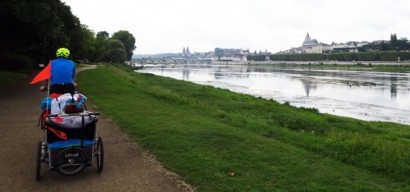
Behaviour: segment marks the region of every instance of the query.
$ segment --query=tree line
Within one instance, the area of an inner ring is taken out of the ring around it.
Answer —
[[[358,48],[359,52],[363,52],[380,51],[397,51],[410,50],[410,44],[407,39],[397,39],[397,35],[395,34],[391,34],[390,37],[390,41],[373,42]]]
[[[131,59],[135,45],[135,39],[133,35],[125,30],[121,30],[111,35],[105,31],[95,33],[85,25],[71,12],[71,8],[67,5],[59,0],[44,0],[40,1],[24,0],[2,0],[0,4],[0,69],[7,70],[30,70],[39,63],[46,63],[51,59],[55,58],[55,51],[61,47],[67,47],[71,52],[71,58],[78,62],[115,62],[120,63]]]

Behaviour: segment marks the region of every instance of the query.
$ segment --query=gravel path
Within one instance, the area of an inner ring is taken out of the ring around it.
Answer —
[[[43,139],[43,131],[37,126],[37,122],[40,112],[40,102],[46,95],[39,91],[39,84],[33,85],[28,85],[31,78],[12,87],[2,88],[0,95],[0,104],[1,108],[0,115],[0,192],[17,191],[48,191],[59,192],[67,191],[71,192],[76,191],[115,191],[168,192],[193,191],[193,188],[186,184],[175,174],[166,170],[155,158],[130,139],[103,114],[100,117],[97,125],[98,131],[97,135],[101,136],[104,142],[105,152],[105,156],[104,169],[101,174],[97,173],[95,160],[93,166],[85,168],[82,173],[72,176],[62,176],[56,171],[52,171],[48,170],[48,165],[43,164],[41,173],[42,179],[39,183],[35,179],[36,149],[37,142]],[[91,111],[97,110],[89,101],[86,102]]]

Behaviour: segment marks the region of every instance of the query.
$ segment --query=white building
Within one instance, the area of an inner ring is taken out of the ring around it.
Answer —
[[[318,42],[316,39],[311,39],[311,38],[308,32],[304,40],[301,47],[292,48],[288,50],[283,52],[284,53],[324,53],[333,51],[348,52],[358,52],[358,48],[367,44],[369,43],[367,42],[359,42],[351,41],[351,42],[336,44],[338,43],[332,43],[332,45],[330,45],[323,43]]]
[[[319,44],[317,40],[315,39],[311,39],[309,34],[308,32],[303,43],[302,44],[302,48],[307,49],[311,48],[318,45]]]
[[[247,57],[250,53],[249,50],[235,49],[223,49],[223,55],[220,57],[220,60],[229,61],[247,61]],[[214,57],[212,60],[216,61],[219,60],[219,58],[218,57],[214,55]]]

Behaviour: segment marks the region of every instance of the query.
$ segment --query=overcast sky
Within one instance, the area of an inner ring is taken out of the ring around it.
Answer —
[[[95,32],[106,31],[111,34],[120,30],[126,30],[133,34],[136,39],[136,49],[133,54],[175,53],[182,52],[183,47],[188,46],[191,52],[202,52],[211,51],[215,48],[236,48],[262,51],[277,52],[300,46],[308,32],[312,38],[324,43],[358,41],[388,40],[391,33],[396,33],[398,38],[405,37],[410,37],[410,0],[271,0],[61,0],[71,7],[72,12],[80,19],[81,23],[86,25]]]

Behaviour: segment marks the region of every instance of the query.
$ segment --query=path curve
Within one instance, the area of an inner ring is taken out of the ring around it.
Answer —
[[[63,176],[54,171],[49,171],[46,164],[42,164],[42,179],[39,183],[35,179],[36,149],[36,145],[38,141],[43,140],[43,133],[37,125],[37,121],[40,113],[40,100],[47,96],[39,91],[39,84],[35,85],[28,85],[31,78],[19,83],[12,87],[1,88],[0,99],[0,104],[1,108],[0,115],[0,191],[4,192],[15,191],[51,191],[55,192],[92,191],[122,191],[127,192],[132,191],[139,192],[179,192],[194,191],[192,187],[183,182],[178,175],[166,170],[154,157],[136,143],[129,138],[105,116],[101,114],[97,127],[98,131],[97,135],[101,136],[104,142],[105,152],[105,158],[104,169],[102,173],[98,174],[96,169],[95,160],[93,166],[85,168],[80,174],[72,176]],[[92,99],[86,102],[91,111],[99,111],[94,107],[90,107]],[[87,67],[79,70],[88,69],[94,67]]]

